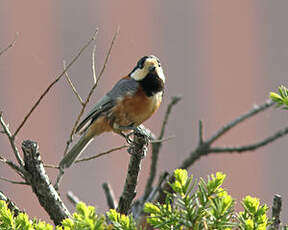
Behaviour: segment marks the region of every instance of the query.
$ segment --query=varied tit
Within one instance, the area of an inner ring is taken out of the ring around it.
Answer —
[[[134,129],[150,117],[158,109],[161,104],[165,81],[165,78],[162,67],[158,58],[152,55],[143,57],[139,60],[135,68],[126,76],[119,80],[109,93],[100,99],[86,117],[79,125],[75,131],[81,135],[82,135],[80,139],[64,157],[58,165],[62,168],[69,168],[81,153],[94,138],[104,132],[112,131],[125,136],[124,132],[130,131]]]

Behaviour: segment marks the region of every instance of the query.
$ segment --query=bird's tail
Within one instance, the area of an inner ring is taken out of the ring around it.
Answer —
[[[84,134],[80,139],[72,148],[63,158],[60,162],[59,165],[60,168],[67,168],[71,166],[76,159],[77,159],[87,146],[93,139],[91,137]]]

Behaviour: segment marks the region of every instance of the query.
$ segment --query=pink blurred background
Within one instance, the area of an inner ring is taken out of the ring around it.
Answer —
[[[14,39],[15,33],[20,32],[16,45],[0,57],[0,108],[12,131],[16,129],[28,111],[48,85],[62,70],[62,63],[64,59],[69,62],[79,49],[91,36],[96,27],[100,29],[97,36],[96,67],[99,72],[102,65],[113,35],[119,25],[120,32],[104,75],[88,107],[90,109],[95,101],[111,88],[114,83],[132,69],[139,58],[145,55],[154,54],[160,58],[167,77],[167,82],[164,102],[160,109],[145,125],[151,128],[154,133],[159,133],[162,119],[171,96],[182,95],[183,99],[171,114],[167,129],[166,136],[177,136],[164,144],[160,157],[158,172],[175,169],[197,144],[197,127],[199,118],[203,120],[205,136],[208,137],[223,125],[252,108],[254,104],[262,104],[268,97],[270,91],[276,91],[280,84],[287,84],[286,78],[288,63],[287,1],[251,1],[247,0],[237,1],[175,1],[171,0],[138,2],[130,0],[116,1],[16,1],[0,1],[0,48],[4,48]],[[271,205],[274,193],[283,195],[282,219],[287,222],[288,207],[286,175],[287,171],[287,136],[270,145],[254,152],[242,154],[214,154],[197,161],[189,170],[196,178],[220,171],[227,174],[225,187],[231,195],[237,199],[238,204],[245,195],[257,196],[264,202]],[[30,139],[39,142],[43,162],[57,164],[62,155],[73,124],[80,110],[80,104],[63,78],[50,92],[33,114],[18,135],[17,144],[19,149],[23,140]],[[89,162],[78,164],[66,171],[60,189],[60,193],[71,211],[75,210],[65,197],[67,190],[72,190],[83,201],[96,206],[100,214],[108,209],[101,186],[102,182],[110,182],[118,199],[122,191],[129,159],[127,152],[123,150]],[[219,145],[233,145],[248,144],[266,137],[287,124],[287,111],[271,110],[257,116],[234,129],[218,141]],[[0,190],[7,194],[21,208],[25,208],[31,217],[38,217],[50,221],[48,216],[40,206],[30,187],[21,185],[13,185],[0,180]],[[92,84],[91,63],[92,46],[71,68],[69,74],[81,95],[85,98]],[[89,156],[123,144],[124,140],[118,136],[109,133],[96,138],[83,155]],[[138,188],[138,195],[142,193],[149,173],[150,152],[143,161]],[[15,160],[5,136],[0,136],[1,156]],[[0,164],[1,176],[16,180],[20,179],[6,165]],[[47,169],[50,177],[55,182],[55,170]]]

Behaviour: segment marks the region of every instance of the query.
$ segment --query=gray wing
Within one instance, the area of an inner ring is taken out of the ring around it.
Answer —
[[[122,97],[126,95],[132,95],[137,91],[139,83],[135,80],[131,78],[124,78],[120,80],[119,80],[112,89],[111,91],[110,91],[98,101],[92,110],[88,113],[86,117],[79,125],[76,130],[76,133],[83,133],[95,119],[97,119],[101,114],[110,110],[115,104],[118,98]]]

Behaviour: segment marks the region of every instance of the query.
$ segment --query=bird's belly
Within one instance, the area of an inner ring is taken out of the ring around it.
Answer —
[[[161,103],[162,99],[162,92],[149,97],[141,95],[142,94],[132,96],[128,96],[122,99],[120,103],[116,106],[114,108],[112,112],[113,122],[113,128],[117,130],[120,127],[134,126],[135,127],[139,125],[151,117],[151,116],[159,107]]]

